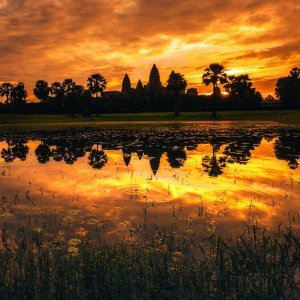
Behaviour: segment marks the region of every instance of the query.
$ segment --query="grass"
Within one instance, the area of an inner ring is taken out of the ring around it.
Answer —
[[[79,115],[72,116],[68,115],[21,115],[13,114],[9,115],[5,114],[0,114],[0,127],[3,129],[8,128],[24,128],[33,129],[57,127],[90,125],[100,125],[104,123],[110,123],[119,124],[131,122],[151,122],[160,123],[164,122],[171,123],[193,121],[211,121],[211,112],[185,112],[176,117],[173,113],[167,112],[162,113],[145,113],[111,114],[105,114],[97,116],[86,117]],[[219,121],[267,121],[289,123],[300,123],[300,110],[276,110],[268,111],[237,111],[219,112],[217,119]]]
[[[158,232],[151,238],[143,242],[129,241],[114,245],[108,245],[103,243],[91,244],[88,239],[73,239],[66,243],[57,241],[46,242],[42,231],[37,231],[29,238],[21,231],[14,237],[8,232],[2,229],[2,249],[0,253],[0,299],[7,299],[297,299],[300,295],[300,249],[299,236],[290,228],[284,231],[269,234],[255,226],[248,226],[244,233],[235,238],[223,239],[215,234],[208,235],[200,241],[179,239],[172,234]]]

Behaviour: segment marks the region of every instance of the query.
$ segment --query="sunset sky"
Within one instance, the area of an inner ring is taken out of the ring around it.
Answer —
[[[161,74],[161,79],[164,84],[169,74],[173,69],[184,74],[190,87],[196,87],[201,94],[209,91],[202,84],[203,69],[212,62],[223,63],[229,74],[250,73],[256,88],[265,95],[274,93],[274,86],[277,78],[288,74],[290,69],[295,66],[300,67],[300,28],[299,24],[300,0],[202,0],[79,0],[0,0],[0,82],[24,82],[32,100],[32,90],[36,80],[41,79],[51,82],[71,78],[79,84],[85,85],[87,76],[94,73],[100,73],[108,79],[108,90],[119,90],[124,74],[128,73],[133,84],[140,78],[144,84],[148,81],[149,72],[153,63],[157,64]]]

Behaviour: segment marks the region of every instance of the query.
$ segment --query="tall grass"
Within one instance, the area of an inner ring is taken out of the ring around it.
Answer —
[[[57,241],[44,242],[43,231],[36,230],[30,238],[21,229],[15,236],[3,228],[1,236],[0,267],[0,299],[283,299],[300,299],[300,250],[299,235],[290,228],[270,234],[255,226],[249,226],[245,232],[237,237],[223,239],[214,233],[197,242],[181,238],[177,239],[173,233],[158,233],[144,242],[133,240],[114,245],[110,245],[100,242],[96,244],[86,239],[72,239],[65,243]]]

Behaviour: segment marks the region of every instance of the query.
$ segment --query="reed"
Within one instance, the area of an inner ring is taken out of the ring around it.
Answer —
[[[207,235],[196,242],[191,239],[179,238],[172,233],[158,231],[150,238],[143,241],[134,239],[113,245],[102,242],[89,241],[88,237],[72,239],[67,242],[45,241],[43,231],[36,229],[29,238],[22,229],[16,235],[3,228],[1,235],[0,268],[0,299],[298,299],[300,295],[300,246],[298,233],[291,228],[270,233],[254,225],[249,225],[243,233],[235,237],[221,237],[216,234]]]

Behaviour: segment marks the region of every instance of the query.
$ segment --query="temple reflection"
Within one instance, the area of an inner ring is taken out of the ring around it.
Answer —
[[[75,132],[38,133],[28,135],[24,134],[8,136],[3,139],[5,145],[1,150],[1,157],[7,163],[12,163],[15,159],[26,160],[29,150],[27,145],[29,139],[41,141],[34,151],[38,163],[45,164],[51,160],[59,162],[63,161],[67,164],[75,164],[78,158],[87,156],[89,165],[94,168],[101,169],[106,165],[109,159],[105,151],[112,150],[121,150],[125,166],[129,166],[133,154],[137,155],[139,159],[147,159],[154,175],[158,172],[162,155],[166,152],[168,165],[174,169],[182,168],[188,158],[187,152],[192,151],[204,144],[211,144],[212,153],[206,153],[202,159],[202,165],[204,172],[213,177],[221,175],[227,164],[247,164],[251,159],[251,152],[260,145],[263,139],[269,142],[274,141],[274,153],[279,160],[286,160],[290,169],[297,169],[300,156],[300,146],[299,131],[293,130],[288,132],[284,129],[278,129],[271,133],[262,129],[255,131],[247,129],[239,130],[226,129],[210,131],[203,131],[188,129],[174,135],[172,131],[144,130],[135,130],[127,134],[125,130],[106,130],[100,132],[88,130],[82,135]],[[224,149],[220,152],[222,145]]]
[[[31,132],[2,135],[0,139],[0,166],[1,170],[0,183],[4,206],[0,208],[0,221],[9,224],[23,224],[29,221],[36,225],[53,224],[46,230],[52,230],[57,224],[53,221],[59,218],[65,228],[65,234],[83,227],[88,231],[93,230],[93,223],[105,222],[105,229],[110,239],[114,236],[123,239],[126,230],[136,224],[146,224],[165,226],[176,223],[176,230],[186,230],[188,223],[193,221],[194,227],[201,226],[207,227],[216,226],[218,231],[234,231],[250,218],[269,226],[283,220],[289,211],[299,211],[300,184],[300,169],[298,165],[300,157],[300,133],[297,129],[274,126],[244,127],[236,127],[227,123],[216,126],[189,125],[176,127],[113,129],[90,129],[43,132]]]

